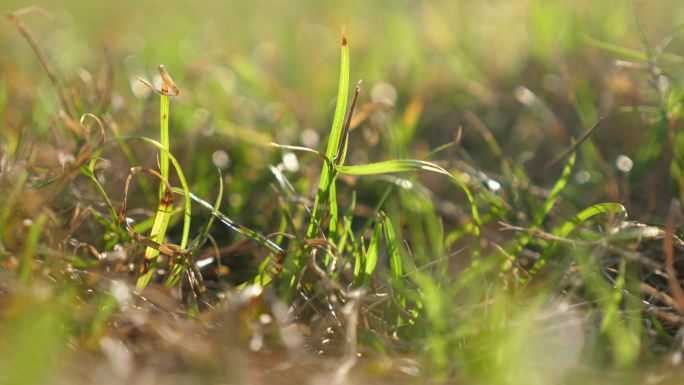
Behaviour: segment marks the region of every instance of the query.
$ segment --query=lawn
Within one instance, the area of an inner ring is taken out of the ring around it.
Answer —
[[[264,384],[605,384],[677,384],[684,381],[684,211],[684,6],[677,0],[629,1],[625,0],[291,1],[40,1],[3,0],[6,16],[0,27],[0,384]]]

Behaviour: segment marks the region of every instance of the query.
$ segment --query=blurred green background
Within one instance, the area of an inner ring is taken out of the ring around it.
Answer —
[[[639,51],[643,49],[633,15],[637,15],[650,41],[656,44],[681,21],[684,10],[677,1],[581,1],[510,0],[506,1],[370,1],[288,1],[205,1],[194,3],[182,1],[112,2],[49,1],[30,3],[44,7],[56,16],[50,23],[35,14],[24,19],[39,39],[59,75],[82,80],[99,75],[105,59],[100,44],[107,44],[115,69],[114,108],[135,116],[146,104],[130,102],[130,92],[145,92],[134,77],[154,78],[157,64],[164,64],[182,90],[181,98],[175,98],[172,129],[179,132],[198,131],[208,120],[223,120],[262,131],[276,141],[290,143],[309,127],[324,138],[329,128],[337,83],[338,40],[344,27],[351,45],[351,79],[363,79],[362,102],[371,99],[374,86],[387,82],[396,92],[396,110],[401,113],[412,100],[420,100],[425,107],[418,124],[416,142],[422,137],[431,148],[450,140],[459,125],[465,126],[466,143],[477,152],[481,144],[464,114],[470,110],[501,140],[505,156],[547,159],[594,122],[596,118],[648,99],[647,91],[634,90],[630,79],[641,75],[617,69],[612,63],[620,57],[597,48],[591,39]],[[39,63],[9,23],[0,24],[3,66],[24,75],[40,73]],[[643,138],[643,131],[633,132],[620,126],[632,116],[615,116],[596,137],[603,140],[609,161],[619,154],[634,152]],[[32,79],[50,109],[54,100],[46,78]],[[22,1],[3,1],[4,9],[16,9],[29,4]],[[474,156],[483,167],[493,168],[488,156]],[[681,39],[675,39],[668,51],[679,52],[683,44]],[[140,133],[143,128],[123,124],[122,131]],[[222,123],[212,127],[220,134],[230,130]],[[382,88],[378,88],[376,98],[382,98]],[[669,70],[681,72],[681,66]]]
[[[338,40],[344,27],[351,46],[351,78],[363,80],[362,102],[381,100],[386,93],[396,94],[396,110],[400,115],[414,99],[424,107],[405,153],[432,148],[451,140],[458,126],[464,126],[466,150],[471,150],[477,166],[494,171],[499,165],[497,158],[482,152],[483,144],[472,117],[482,121],[502,144],[503,155],[528,163],[530,169],[550,159],[602,115],[613,115],[595,136],[609,165],[620,154],[633,155],[649,133],[635,126],[635,115],[621,113],[620,108],[649,102],[653,94],[643,73],[618,69],[613,63],[622,57],[598,48],[595,40],[642,52],[635,13],[649,39],[655,45],[678,25],[684,12],[677,0],[645,1],[583,1],[511,0],[507,1],[353,1],[339,2],[317,1],[205,1],[194,3],[182,1],[111,2],[49,1],[30,3],[44,7],[56,16],[48,23],[39,15],[25,16],[25,22],[34,32],[60,76],[82,85],[102,76],[105,60],[101,44],[107,45],[114,68],[113,114],[125,134],[156,132],[153,119],[142,125],[137,116],[149,109],[147,93],[135,77],[155,78],[157,64],[164,64],[181,89],[181,97],[173,100],[171,129],[179,133],[215,132],[209,151],[221,147],[229,151],[235,142],[221,136],[302,145],[302,131],[312,129],[324,140],[330,125],[338,74]],[[1,59],[6,74],[20,74],[27,83],[11,81],[12,96],[25,95],[33,108],[9,111],[37,122],[46,122],[56,102],[46,77],[40,77],[40,65],[26,44],[8,22],[0,24]],[[391,157],[392,153],[372,150],[362,144],[351,147],[351,162]],[[268,159],[243,153],[250,164],[266,165]],[[30,4],[22,1],[3,1],[4,9],[16,9]],[[23,87],[36,87],[40,103],[34,104]],[[684,42],[675,38],[667,51],[680,52]],[[354,135],[351,140],[374,143],[373,136]],[[666,66],[665,70],[681,74],[682,66]],[[589,183],[604,183],[602,175],[593,175]],[[240,154],[231,154],[234,165],[241,165]],[[591,171],[596,165],[584,163],[583,167]],[[36,131],[45,130],[46,124],[37,124]],[[588,156],[583,162],[594,162],[594,156]],[[230,125],[248,128],[240,132]],[[250,135],[256,130],[265,136]],[[131,98],[132,93],[144,98]]]
[[[40,1],[29,3],[44,7],[55,15],[55,20],[49,24],[36,15],[29,16],[26,22],[35,32],[59,71],[73,73],[82,68],[92,72],[102,60],[99,43],[105,41],[113,52],[115,65],[125,67],[126,73],[117,73],[117,91],[124,92],[124,85],[137,75],[153,74],[157,64],[164,63],[187,95],[186,102],[203,106],[202,93],[193,87],[224,87],[224,95],[217,95],[226,103],[233,103],[236,96],[249,96],[261,107],[272,99],[272,81],[282,93],[297,99],[296,122],[299,126],[314,125],[324,134],[331,100],[336,90],[338,43],[341,29],[345,26],[352,49],[352,79],[362,78],[369,90],[376,82],[387,81],[397,88],[399,105],[405,105],[412,97],[436,98],[441,105],[471,107],[491,100],[492,93],[510,93],[521,84],[543,94],[544,75],[562,75],[566,68],[572,81],[580,88],[600,80],[591,78],[597,68],[605,69],[608,57],[586,43],[584,36],[639,50],[641,45],[632,15],[633,8],[651,39],[657,41],[678,24],[684,12],[677,1],[546,1],[538,0],[421,2],[399,1],[299,1],[295,2],[267,1],[136,2],[123,0],[118,2]],[[24,73],[33,73],[39,65],[8,22],[1,25],[3,59],[20,65]],[[26,1],[5,1],[2,8],[14,9],[29,5]],[[597,99],[602,90],[594,88]],[[674,46],[681,47],[681,41],[675,41]]]

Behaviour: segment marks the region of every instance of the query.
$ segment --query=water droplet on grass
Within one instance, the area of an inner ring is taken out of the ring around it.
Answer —
[[[291,172],[295,172],[299,170],[299,165],[298,160],[295,154],[291,152],[288,152],[283,154],[283,165],[286,170]]]
[[[230,159],[228,155],[225,151],[221,150],[217,150],[212,153],[212,161],[215,166],[219,168],[223,169],[227,168],[230,163]]]
[[[501,188],[501,184],[495,180],[491,179],[487,180],[487,186],[491,191],[495,193],[499,191]]]
[[[616,159],[615,163],[617,168],[621,171],[625,173],[626,173],[630,172],[633,167],[633,162],[630,158],[625,155],[620,154]]]
[[[591,177],[591,175],[588,171],[584,170],[580,171],[575,174],[575,179],[578,184],[584,184],[590,181]]]

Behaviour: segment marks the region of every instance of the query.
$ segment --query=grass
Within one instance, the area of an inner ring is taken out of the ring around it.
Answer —
[[[163,6],[131,3],[88,5],[65,0],[56,4],[10,11],[0,33],[4,53],[0,59],[0,108],[3,112],[0,149],[0,384],[123,382],[259,383],[264,382],[539,384],[681,382],[681,327],[684,321],[681,208],[684,167],[681,126],[684,101],[682,7],[675,1],[649,5],[612,1],[593,4],[539,1],[402,3],[326,2],[236,4],[168,2]]]

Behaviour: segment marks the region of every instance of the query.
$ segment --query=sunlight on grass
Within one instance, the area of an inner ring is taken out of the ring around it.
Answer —
[[[412,383],[525,384],[678,383],[682,378],[683,272],[684,122],[684,7],[675,0],[657,2],[447,1],[409,3],[302,1],[218,2],[38,2],[33,7],[9,0],[7,19],[0,27],[0,112],[0,384],[78,383]]]

